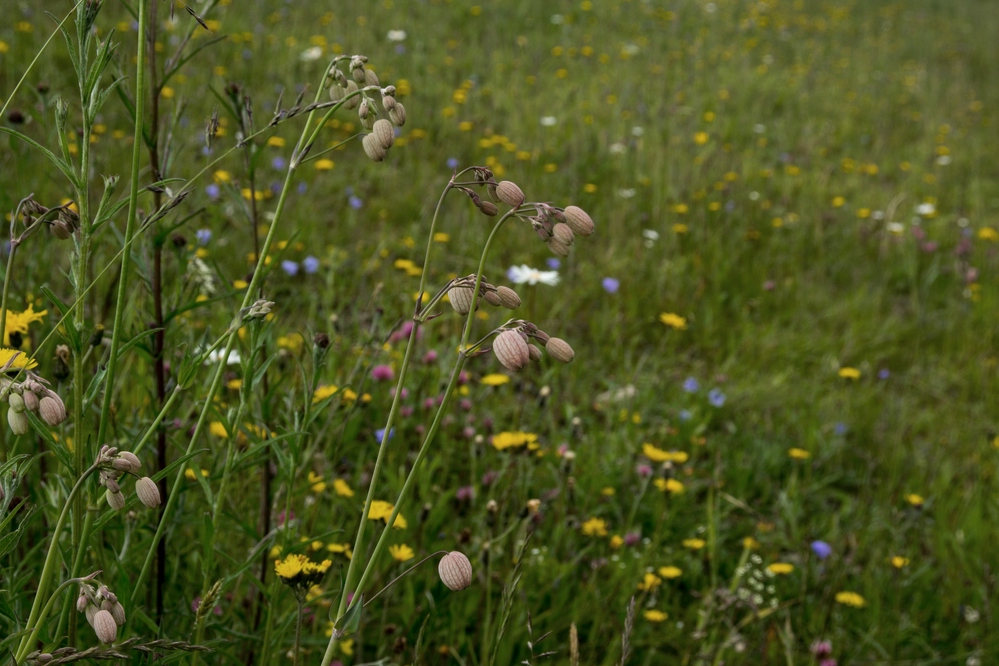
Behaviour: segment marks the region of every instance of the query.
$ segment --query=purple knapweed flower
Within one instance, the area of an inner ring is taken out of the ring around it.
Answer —
[[[459,488],[456,492],[456,498],[460,501],[470,501],[474,496],[474,488],[471,486],[464,486]]]
[[[371,376],[374,381],[391,381],[394,377],[394,373],[393,368],[389,365],[383,365],[374,366],[371,371]]]

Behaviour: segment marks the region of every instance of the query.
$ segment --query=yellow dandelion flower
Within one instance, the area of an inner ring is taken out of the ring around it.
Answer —
[[[302,572],[305,565],[308,561],[304,555],[298,554],[292,554],[287,556],[284,560],[275,561],[275,573],[281,578],[288,580],[293,578]]]
[[[831,203],[835,208],[842,207],[845,203],[845,198],[841,196],[837,196],[833,198]]]
[[[37,362],[32,359],[22,351],[5,348],[0,348],[0,367],[4,367],[9,363],[9,370],[31,369],[37,366]]]
[[[856,380],[860,378],[861,374],[859,370],[855,368],[849,367],[843,367],[839,369],[838,374],[839,377],[846,379]]]
[[[687,319],[674,313],[670,313],[664,312],[659,315],[659,320],[665,325],[677,330],[686,330],[687,326]]]
[[[489,386],[499,386],[507,383],[511,381],[511,378],[507,375],[500,373],[492,373],[484,376],[480,379],[480,383]]]
[[[660,567],[657,572],[662,578],[667,579],[674,579],[680,577],[683,573],[681,569],[675,566],[670,565],[668,566]]]
[[[810,459],[811,455],[809,451],[799,448],[794,447],[788,450],[788,455],[792,458],[798,460],[805,460]]]
[[[694,140],[695,144],[700,145],[704,145],[708,142],[709,138],[708,132],[700,131],[694,134]]]
[[[334,491],[338,496],[345,497],[353,497],[355,493],[344,480],[338,478],[333,481],[333,487]]]
[[[29,304],[26,310],[20,313],[16,313],[9,310],[5,310],[5,332],[3,344],[13,346],[11,340],[11,334],[15,334],[26,335],[29,331],[29,325],[33,323],[43,321],[46,314],[47,310],[35,312],[32,304]]]
[[[657,623],[662,622],[668,618],[668,615],[664,612],[654,609],[644,611],[643,615],[645,619],[651,622]]]
[[[492,437],[492,445],[498,450],[502,450],[513,447],[519,447],[527,445],[529,448],[537,443],[538,438],[536,434],[517,431],[515,432],[504,432],[498,433]]]
[[[316,161],[314,168],[320,171],[325,171],[332,170],[335,166],[333,161],[329,159],[324,158]]]
[[[404,544],[395,545],[389,546],[389,552],[394,559],[400,562],[404,562],[414,558],[415,554],[411,548]]]
[[[988,227],[984,227],[979,229],[977,233],[978,238],[982,240],[993,242],[999,241],[999,233],[994,228]]]
[[[219,421],[214,421],[210,423],[209,429],[211,434],[218,437],[226,439],[230,436],[224,425]]]
[[[921,507],[925,500],[921,495],[913,493],[905,495],[905,500],[911,505],[917,507]]]
[[[339,391],[338,387],[334,385],[321,385],[315,389],[313,397],[313,403],[319,402],[333,395]]]
[[[856,592],[848,591],[843,591],[835,594],[835,599],[838,603],[857,608],[861,608],[865,606],[866,602],[864,598]]]
[[[595,536],[602,537],[607,536],[608,533],[606,523],[603,519],[593,517],[584,522],[581,526],[583,534],[587,536]]]
[[[910,559],[902,556],[892,556],[890,560],[891,565],[897,569],[903,568],[909,565]]]
[[[308,474],[308,480],[312,490],[315,493],[321,493],[325,490],[327,485],[323,479],[323,477],[311,471]]]
[[[759,542],[751,536],[748,536],[743,539],[742,543],[744,548],[750,550],[757,550],[760,546]]]
[[[779,575],[786,575],[794,571],[794,567],[791,563],[776,562],[768,565],[767,569],[773,573]]]
[[[613,535],[609,541],[610,547],[616,550],[620,548],[624,543],[624,539],[619,535]]]
[[[682,541],[682,545],[687,548],[693,550],[698,550],[704,547],[706,543],[703,539],[697,538],[690,538]]]
[[[655,589],[662,583],[662,579],[654,574],[646,572],[644,575],[642,582],[638,583],[637,588],[642,591],[650,591]]]

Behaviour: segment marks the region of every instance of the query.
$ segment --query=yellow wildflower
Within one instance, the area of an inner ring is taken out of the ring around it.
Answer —
[[[613,535],[610,540],[609,544],[610,544],[611,548],[615,549],[619,549],[624,543],[624,539],[619,535]]]
[[[354,496],[354,492],[344,480],[339,478],[334,480],[333,484],[334,492],[339,496],[346,497],[350,497]]]
[[[335,394],[340,389],[334,385],[321,385],[315,389],[313,396],[313,403],[319,402]]]
[[[584,522],[581,527],[583,534],[587,536],[597,536],[602,537],[607,536],[608,533],[605,520],[599,518],[593,517]]]
[[[374,500],[371,505],[368,517],[369,520],[383,520],[387,524],[394,507],[390,502],[379,500]],[[405,529],[408,523],[400,512],[392,525],[396,529]]]
[[[314,493],[322,493],[326,488],[326,484],[323,477],[311,471],[308,474],[308,480],[311,485],[311,488]]]
[[[910,559],[902,556],[893,556],[890,560],[891,565],[897,569],[903,568],[909,565]]]
[[[925,500],[921,495],[913,493],[905,495],[905,500],[911,505],[917,507],[921,507]]]
[[[808,459],[812,456],[809,451],[799,448],[794,447],[788,450],[788,455],[792,458],[798,460],[804,460]]]
[[[677,578],[682,575],[682,570],[675,566],[670,565],[668,566],[661,567],[658,569],[658,573],[662,578],[669,579],[673,579]]]
[[[411,548],[404,544],[396,545],[389,546],[389,552],[394,559],[400,562],[404,562],[414,558],[415,554]]]
[[[789,574],[794,571],[794,567],[791,563],[776,562],[768,565],[767,569],[773,573],[779,575],[784,575]]]
[[[657,588],[662,582],[661,578],[652,573],[645,573],[642,581],[637,586],[638,589],[642,591],[651,591]]]
[[[864,598],[856,592],[848,591],[843,591],[835,594],[835,600],[839,603],[857,608],[861,608],[865,606],[866,602]]]
[[[20,313],[16,313],[9,310],[5,311],[5,331],[3,344],[13,346],[10,337],[12,333],[16,334],[25,335],[28,333],[29,325],[33,323],[42,321],[48,310],[34,312],[32,304],[29,304],[26,310]]]
[[[861,374],[859,370],[855,368],[849,367],[843,367],[839,369],[838,374],[839,377],[847,379],[856,380],[860,378]]]
[[[484,376],[480,379],[480,383],[489,386],[499,386],[510,382],[510,377],[507,375],[499,373],[493,373]]]
[[[538,439],[536,434],[517,431],[515,432],[500,432],[493,436],[491,442],[494,447],[498,450],[503,450],[507,448],[536,444]]]
[[[686,318],[685,318],[674,313],[670,313],[664,312],[659,315],[659,319],[663,324],[671,327],[677,330],[686,330],[687,326]]]
[[[275,573],[281,578],[288,580],[293,578],[303,571],[303,567],[308,560],[304,555],[298,554],[292,554],[287,556],[284,560],[275,561]]]
[[[5,348],[0,348],[0,368],[10,363],[9,370],[31,369],[37,366],[37,362],[30,358],[28,355],[21,351]]]
[[[979,229],[977,233],[978,238],[982,240],[993,242],[999,241],[999,233],[994,228],[988,227],[984,227]]]
[[[646,620],[657,623],[661,622],[667,619],[668,615],[664,612],[654,609],[646,610],[643,614]]]
[[[703,539],[697,538],[690,538],[682,541],[683,546],[692,550],[698,550],[704,547],[706,543]]]

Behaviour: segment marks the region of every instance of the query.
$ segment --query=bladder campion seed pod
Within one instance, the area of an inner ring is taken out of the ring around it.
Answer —
[[[67,417],[65,406],[61,399],[55,394],[49,391],[49,394],[42,397],[39,403],[39,414],[44,421],[51,427],[57,426],[64,421]]]
[[[502,305],[502,301],[496,291],[492,290],[486,290],[483,296],[484,300],[493,306],[498,307]]]
[[[372,129],[372,133],[386,150],[393,145],[395,137],[394,128],[388,120],[380,119],[374,122]]]
[[[393,108],[388,111],[391,122],[400,127],[404,125],[406,121],[406,111],[403,104],[397,102]]]
[[[89,600],[85,594],[81,594],[78,598],[76,603],[76,607],[79,612],[84,612],[89,604]]]
[[[458,314],[465,315],[470,311],[473,295],[473,291],[470,287],[453,286],[448,291],[448,298],[451,305]]]
[[[395,98],[387,94],[383,93],[382,98],[382,102],[383,108],[387,111],[391,111],[397,104]]]
[[[122,451],[118,453],[118,460],[122,460],[126,462],[130,465],[130,469],[125,471],[137,472],[141,467],[141,462],[136,455],[128,451]]]
[[[378,78],[374,71],[370,69],[365,69],[364,74],[364,82],[369,86],[378,86],[379,82]]]
[[[510,181],[501,181],[496,187],[496,195],[500,201],[516,209],[523,204],[525,197],[521,189],[514,183]]]
[[[570,205],[564,209],[564,215],[567,223],[574,233],[583,236],[589,236],[594,232],[595,226],[589,215],[583,210],[576,206]]]
[[[10,393],[8,399],[9,405],[12,412],[20,413],[25,411],[26,407],[25,401],[21,395],[16,393]]]
[[[438,568],[440,577],[443,583],[452,591],[460,591],[470,586],[472,581],[472,568],[469,560],[465,555],[457,551],[452,551],[447,554],[440,560]]]
[[[115,621],[115,622],[119,628],[124,625],[126,621],[125,611],[121,603],[117,599],[110,603],[110,609],[108,609]]]
[[[498,215],[498,207],[493,203],[489,201],[482,201],[480,205],[478,206],[481,212],[490,217]]]
[[[334,83],[329,89],[329,94],[331,101],[335,103],[339,102],[345,98],[346,94],[346,90],[343,86],[338,83]]]
[[[23,435],[28,433],[30,429],[30,421],[24,411],[15,411],[13,407],[8,410],[7,418],[9,426],[14,435]],[[13,399],[14,394],[10,395]]]
[[[518,294],[511,288],[504,286],[497,287],[497,295],[499,296],[502,306],[512,310],[521,306],[521,300]]]
[[[155,482],[150,477],[142,477],[136,481],[135,486],[136,494],[141,502],[147,507],[152,508],[160,505],[161,499],[159,491]]]
[[[108,503],[115,511],[119,511],[123,509],[125,504],[125,496],[120,492],[112,492],[109,488],[105,494]]]
[[[530,354],[527,343],[522,333],[518,331],[508,330],[500,333],[495,339],[493,345],[493,352],[503,366],[513,371],[518,371],[527,366],[530,360]]]
[[[543,355],[541,350],[537,345],[528,343],[529,356],[531,361],[538,362],[542,359]]]
[[[384,160],[386,153],[384,146],[374,134],[366,134],[362,140],[362,145],[367,156],[375,162],[380,162]]]
[[[351,110],[355,109],[360,105],[361,101],[357,95],[351,97],[344,102],[344,107]],[[352,80],[347,80],[345,97],[357,92],[359,89],[356,83]]]
[[[39,400],[37,394],[30,390],[25,389],[22,394],[25,408],[29,411],[37,411],[39,407]]]
[[[102,643],[109,644],[113,643],[116,639],[118,626],[110,612],[106,610],[99,610],[94,615],[92,624],[98,638]]]
[[[556,223],[552,230],[552,237],[566,245],[572,245],[574,241],[574,234],[570,227],[566,224],[560,223]]]
[[[574,352],[570,345],[563,340],[555,337],[550,337],[546,344],[546,350],[552,357],[561,362],[567,363],[573,360]]]
[[[550,251],[559,256],[566,257],[569,255],[570,249],[568,245],[553,237],[546,241],[546,244]]]

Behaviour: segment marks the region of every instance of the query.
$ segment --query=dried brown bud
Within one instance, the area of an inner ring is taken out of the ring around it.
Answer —
[[[465,555],[457,551],[452,551],[443,557],[439,563],[438,569],[441,580],[451,591],[460,591],[470,586],[472,581],[472,568],[469,560]]]
[[[115,511],[119,511],[123,509],[125,504],[125,496],[120,492],[113,492],[109,488],[105,494],[106,499],[108,503]]]
[[[395,137],[394,128],[388,120],[380,119],[374,122],[372,129],[372,133],[377,139],[384,149],[388,149],[393,145]]]
[[[380,162],[383,161],[387,151],[377,137],[373,134],[366,134],[362,140],[362,145],[369,158],[376,162]]]
[[[521,306],[521,300],[518,294],[511,288],[504,286],[497,287],[497,293],[501,301],[502,307],[513,310]]]
[[[51,391],[40,399],[39,406],[39,414],[46,424],[52,427],[57,426],[67,418],[67,414],[64,403],[58,395]]]
[[[524,203],[524,194],[520,188],[514,183],[510,181],[501,181],[496,188],[496,195],[500,201],[514,208],[517,208]]]
[[[473,289],[469,287],[453,286],[448,291],[448,298],[451,305],[458,314],[465,315],[470,312],[473,294]]]
[[[493,345],[493,352],[503,366],[513,371],[517,371],[527,366],[530,360],[530,355],[527,343],[522,333],[518,331],[506,330],[496,336]]]
[[[118,626],[110,612],[106,610],[98,610],[94,615],[92,624],[98,638],[102,643],[109,644],[113,643],[116,639]]]
[[[154,481],[148,477],[142,477],[136,481],[135,486],[136,494],[141,502],[147,507],[154,508],[161,503],[161,499],[158,487]]]
[[[388,111],[391,122],[397,126],[403,126],[406,121],[406,111],[403,104],[396,102],[395,107]]]
[[[566,224],[558,223],[554,225],[552,232],[552,237],[565,245],[572,245],[574,241],[574,235],[572,229]]]
[[[325,349],[329,347],[330,343],[330,339],[327,334],[322,332],[316,334],[314,338],[314,342],[315,346],[321,349]]]
[[[595,226],[589,215],[579,207],[570,205],[564,209],[564,214],[568,225],[575,234],[583,236],[589,236],[594,232]]]
[[[545,346],[547,351],[552,357],[561,362],[567,363],[573,360],[574,352],[570,345],[563,340],[555,337],[550,337]]]

